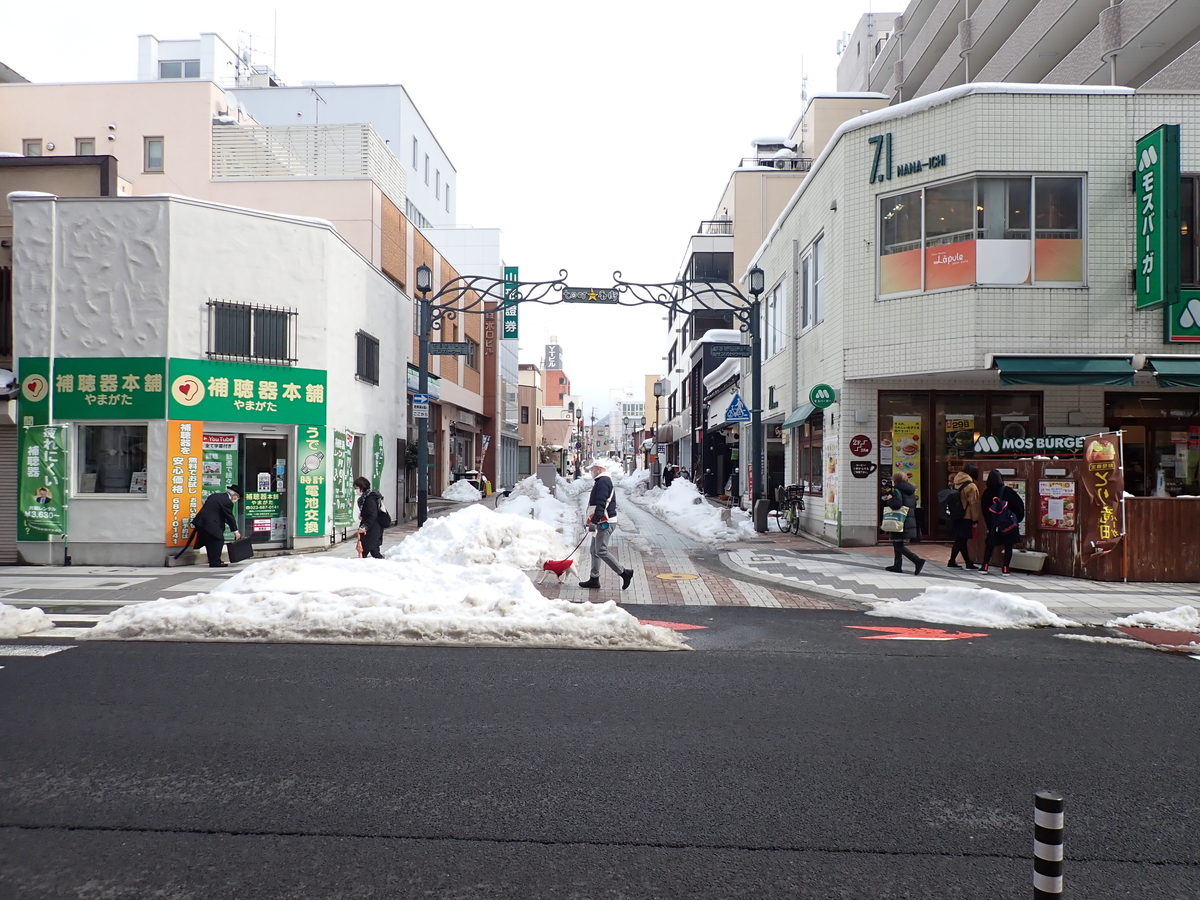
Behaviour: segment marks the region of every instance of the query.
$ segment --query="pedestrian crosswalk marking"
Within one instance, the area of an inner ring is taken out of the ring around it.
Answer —
[[[0,656],[17,657],[21,656],[30,657],[42,657],[54,654],[61,651],[75,648],[69,645],[0,645]]]

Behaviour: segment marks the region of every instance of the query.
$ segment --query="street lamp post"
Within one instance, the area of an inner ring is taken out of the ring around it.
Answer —
[[[762,404],[762,370],[760,304],[760,297],[765,287],[765,272],[756,266],[749,271],[749,291],[753,298],[750,305],[750,327],[752,354],[751,360],[752,378],[751,435],[751,469],[753,486],[750,498],[752,516],[756,502],[764,493],[766,470],[761,418]],[[755,515],[753,520],[757,523],[759,517]]]
[[[422,295],[419,304],[419,371],[418,392],[423,395],[428,393],[428,360],[430,323],[428,294],[432,289],[432,269],[423,263],[416,271],[416,289]],[[423,527],[428,515],[428,408],[426,408],[426,417],[418,418],[417,503],[417,528]]]

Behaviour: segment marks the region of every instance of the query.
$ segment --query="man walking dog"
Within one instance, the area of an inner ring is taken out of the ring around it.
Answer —
[[[623,567],[607,546],[616,527],[617,509],[614,484],[602,461],[596,459],[589,468],[594,482],[589,498],[586,519],[587,530],[593,534],[590,579],[579,584],[581,588],[599,589],[600,564],[602,560],[622,578],[622,590],[627,589],[633,578],[634,571]]]

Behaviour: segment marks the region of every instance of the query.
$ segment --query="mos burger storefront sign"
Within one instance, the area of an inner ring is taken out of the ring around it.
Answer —
[[[1082,455],[1087,438],[1068,435],[1052,435],[1040,437],[1003,437],[992,435],[984,435],[976,439],[973,449],[976,455],[987,456],[1010,456],[1027,454],[1050,455]]]

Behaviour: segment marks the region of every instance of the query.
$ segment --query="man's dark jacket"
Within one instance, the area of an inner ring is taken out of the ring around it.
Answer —
[[[227,492],[223,491],[212,494],[208,497],[193,520],[193,526],[197,531],[213,535],[223,534],[226,525],[234,532],[238,531],[238,525],[232,513],[232,500]]]

